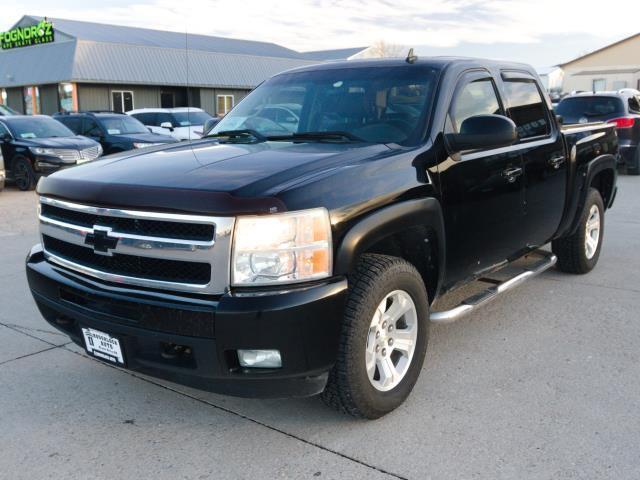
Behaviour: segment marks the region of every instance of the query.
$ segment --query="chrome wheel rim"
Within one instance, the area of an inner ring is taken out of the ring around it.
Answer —
[[[403,290],[395,290],[385,296],[378,306],[373,316],[368,332],[365,359],[368,378],[373,387],[380,391],[388,391],[396,387],[403,379],[410,367],[417,343],[418,325],[417,311],[411,296]]]
[[[588,260],[592,259],[595,255],[598,247],[600,232],[600,228],[601,222],[599,209],[597,205],[592,205],[590,209],[586,224],[585,239],[585,253]]]

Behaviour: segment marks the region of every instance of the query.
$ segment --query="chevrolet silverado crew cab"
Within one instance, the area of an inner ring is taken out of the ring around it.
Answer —
[[[251,397],[322,396],[328,404],[355,416],[375,419],[398,407],[411,392],[423,367],[430,323],[454,321],[510,288],[556,264],[563,271],[584,275],[596,266],[603,241],[605,213],[616,197],[617,138],[614,124],[598,123],[561,128],[533,68],[520,64],[457,58],[409,58],[403,59],[340,62],[300,68],[275,76],[258,87],[217,124],[208,137],[192,143],[156,147],[114,155],[45,177],[39,183],[41,243],[33,247],[25,263],[30,289],[44,318],[95,357],[118,366],[206,390]],[[463,294],[473,281],[473,293]]]

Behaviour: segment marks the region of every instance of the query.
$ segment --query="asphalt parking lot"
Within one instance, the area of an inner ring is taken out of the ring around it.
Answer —
[[[71,478],[193,478],[480,479],[640,479],[640,178],[620,176],[617,202],[606,218],[605,243],[598,267],[587,276],[571,276],[552,270],[500,298],[477,313],[453,325],[433,327],[425,366],[414,392],[401,408],[377,422],[357,421],[326,408],[318,399],[280,400],[249,400],[210,394],[123,371],[91,359],[42,320],[28,292],[23,265],[26,252],[37,240],[36,195],[7,188],[0,196],[0,477],[14,479]]]

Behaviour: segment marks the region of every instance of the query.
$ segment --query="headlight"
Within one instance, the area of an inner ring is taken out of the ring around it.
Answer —
[[[133,143],[134,148],[137,148],[135,149],[150,147],[159,145],[163,145],[165,143],[155,143],[142,142],[138,143]]]
[[[241,216],[236,220],[232,260],[232,285],[237,286],[279,284],[293,283],[327,277],[331,275],[332,259],[331,229],[328,211],[324,207],[302,211],[261,216]]]
[[[30,150],[34,153],[38,155],[43,155],[59,157],[60,153],[59,155],[58,149],[53,148],[33,147],[29,147]]]

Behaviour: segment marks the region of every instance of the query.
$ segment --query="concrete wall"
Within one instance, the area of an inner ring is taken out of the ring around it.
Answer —
[[[22,87],[18,87],[14,88],[6,88],[7,96],[7,106],[19,112],[24,114],[23,92]]]

